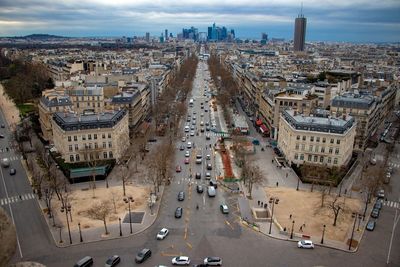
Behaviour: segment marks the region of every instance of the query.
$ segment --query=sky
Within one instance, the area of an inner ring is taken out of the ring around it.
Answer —
[[[184,28],[195,27],[201,32],[206,32],[208,26],[215,22],[217,26],[225,26],[229,29],[235,29],[236,37],[260,39],[262,32],[268,33],[269,37],[293,39],[294,21],[301,11],[301,0],[183,0],[4,0],[0,0],[0,36],[20,36],[37,33],[43,33],[74,37],[97,36],[142,36],[149,32],[154,36],[159,36],[166,28],[175,35]],[[303,13],[307,20],[306,41],[371,42],[400,42],[400,0],[303,0]]]

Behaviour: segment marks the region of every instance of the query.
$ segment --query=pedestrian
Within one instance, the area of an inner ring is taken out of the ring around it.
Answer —
[[[286,179],[288,177],[288,173],[286,173]]]
[[[289,217],[289,219],[292,219],[292,214],[290,214]]]
[[[303,232],[303,226],[300,226],[299,231],[302,232]]]
[[[306,224],[304,222],[302,226],[305,228],[306,226]]]
[[[284,227],[283,231],[286,232],[286,227]]]
[[[276,187],[278,187],[279,183],[277,181],[276,183]]]
[[[261,202],[261,206],[265,205],[263,204],[265,203]]]
[[[20,195],[19,196],[19,197],[22,201],[22,196]]]
[[[260,206],[260,201],[258,199],[258,206]]]
[[[275,161],[272,159],[271,162],[272,163]]]

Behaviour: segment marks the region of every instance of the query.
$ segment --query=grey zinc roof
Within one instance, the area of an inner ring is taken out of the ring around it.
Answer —
[[[354,118],[350,116],[346,116],[345,119],[341,118],[329,117],[324,117],[306,116],[299,114],[294,115],[294,110],[283,110],[282,115],[287,122],[294,128],[300,130],[322,132],[337,133],[342,134],[352,127],[355,122]]]
[[[112,97],[112,101],[110,102],[118,104],[119,103],[126,103],[128,104],[134,102],[134,101],[138,96],[139,98],[139,92],[129,93],[123,92],[123,93],[116,95]]]
[[[332,101],[332,106],[335,107],[355,108],[364,109],[368,109],[372,106],[375,101],[374,97],[372,95],[352,94],[343,94],[345,95],[336,96]]]
[[[72,106],[72,102],[70,100],[68,96],[56,96],[58,97],[53,97],[51,98],[47,97],[43,97],[42,96],[41,101],[45,106],[49,107],[64,106]]]
[[[53,114],[53,119],[63,130],[68,131],[82,130],[87,129],[106,128],[110,128],[114,126],[126,115],[126,111],[123,109],[118,111],[110,112],[96,114],[92,113],[87,115],[77,115],[69,113],[57,112]]]

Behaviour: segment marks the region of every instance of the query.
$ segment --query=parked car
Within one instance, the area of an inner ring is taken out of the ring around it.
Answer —
[[[178,201],[183,201],[185,198],[185,193],[182,191],[181,190],[178,194]]]
[[[1,124],[1,128],[5,128],[5,125],[3,124]]]
[[[381,210],[382,206],[382,202],[378,200],[380,200],[379,198],[374,205],[374,209],[376,209]]]
[[[114,255],[110,257],[106,260],[105,267],[113,267],[120,263],[121,259],[118,255]]]
[[[135,260],[136,263],[142,263],[148,259],[150,256],[151,258],[151,250],[146,248],[143,249],[136,255]]]
[[[189,150],[192,146],[192,143],[191,142],[187,142],[187,147]]]
[[[201,185],[197,185],[196,188],[197,193],[201,193],[199,194],[203,193],[203,186]]]
[[[280,150],[278,149],[280,148],[274,147],[274,151],[277,156],[280,157],[282,156],[282,154]]]
[[[175,212],[175,218],[181,218],[182,217],[183,209],[180,207],[178,207]]]
[[[314,247],[314,245],[312,241],[310,240],[302,240],[298,242],[298,248],[302,248],[313,249]]]
[[[366,226],[366,230],[371,231],[373,231],[376,225],[376,222],[374,221],[369,221]]]
[[[0,138],[4,138],[6,137],[2,134],[0,134]]]
[[[204,259],[204,264],[208,266],[221,266],[222,264],[222,259],[218,257],[208,257]]]
[[[383,199],[384,197],[385,199],[385,193],[383,189],[382,189],[378,191],[376,196],[379,198]]]
[[[185,256],[177,256],[179,257],[174,257],[172,260],[172,264],[175,265],[188,265],[190,264],[190,260],[189,257]]]
[[[371,217],[374,218],[378,218],[379,216],[379,212],[380,214],[379,209],[374,208],[371,213]]]
[[[184,163],[185,164],[189,164],[190,160],[189,158],[185,158]]]
[[[163,228],[158,232],[157,236],[157,240],[161,240],[165,239],[165,237],[169,234],[169,230],[167,228]]]
[[[228,206],[225,204],[221,204],[220,207],[221,212],[224,214],[228,214],[229,212]]]
[[[182,142],[186,142],[186,137],[184,135],[181,139]]]
[[[206,140],[210,140],[210,135],[208,134],[204,135],[206,136]]]

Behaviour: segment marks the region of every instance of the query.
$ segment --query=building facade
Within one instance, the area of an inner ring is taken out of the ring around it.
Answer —
[[[104,94],[103,87],[99,87],[95,86],[96,87],[88,87],[68,88],[66,91],[70,98],[73,104],[73,110],[79,114],[85,113],[83,112],[87,111],[93,112],[95,113],[99,113],[104,111]]]
[[[123,155],[128,146],[129,142],[128,116],[126,109],[113,112],[109,112],[98,114],[77,115],[73,113],[64,113],[58,112],[54,113],[52,120],[53,137],[55,148],[61,155],[65,162],[70,163],[114,159],[118,161]]]
[[[293,110],[284,110],[281,115],[279,130],[278,145],[289,164],[295,164],[299,166],[306,163],[330,167],[340,167],[345,165],[350,161],[352,154],[354,141],[356,133],[356,124],[355,119],[349,116],[338,117],[321,117],[313,115],[306,116]]]

